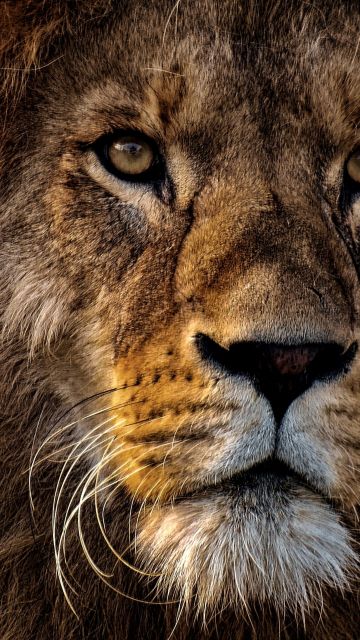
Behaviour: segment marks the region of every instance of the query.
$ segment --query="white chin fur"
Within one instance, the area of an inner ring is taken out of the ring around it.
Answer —
[[[346,528],[341,524],[335,512],[318,496],[305,488],[295,485],[286,491],[272,491],[262,487],[257,491],[238,492],[233,488],[228,491],[212,490],[196,497],[186,498],[169,506],[155,508],[143,517],[137,534],[137,547],[142,566],[149,572],[162,574],[158,580],[158,596],[168,599],[179,598],[182,605],[205,618],[228,606],[245,612],[254,603],[274,605],[280,615],[287,609],[300,616],[312,608],[321,608],[323,586],[328,585],[344,589],[356,559]]]

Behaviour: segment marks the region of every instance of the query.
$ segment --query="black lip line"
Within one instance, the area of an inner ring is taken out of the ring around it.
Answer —
[[[257,474],[265,475],[266,473],[275,475],[279,478],[281,477],[285,478],[288,477],[296,480],[299,485],[309,490],[322,498],[332,509],[336,508],[335,501],[331,499],[328,495],[324,493],[316,486],[308,482],[306,478],[278,459],[274,457],[268,457],[267,459],[250,467],[242,472],[236,473],[230,476],[222,478],[219,482],[203,485],[183,494],[177,496],[165,504],[170,504],[175,501],[181,501],[189,499],[195,496],[198,497],[203,492],[207,490],[216,489],[229,485],[234,487],[245,484],[247,479]]]

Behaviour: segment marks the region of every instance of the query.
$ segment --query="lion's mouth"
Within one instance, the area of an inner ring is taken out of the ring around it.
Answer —
[[[301,487],[317,494],[328,502],[328,497],[316,486],[306,478],[298,473],[281,461],[276,459],[269,459],[261,463],[242,473],[235,475],[228,480],[227,485],[234,490],[240,495],[256,495],[265,489],[266,491],[279,492],[290,495],[295,487]]]
[[[298,474],[285,464],[279,460],[273,459],[269,459],[255,465],[246,471],[236,474],[230,478],[228,482],[239,488],[250,488],[256,485],[259,481],[276,479],[280,481],[285,481],[290,478],[294,479],[295,478],[299,479]]]
[[[177,496],[176,501],[186,500],[213,494],[229,494],[243,501],[244,506],[259,506],[258,503],[264,495],[269,495],[269,492],[274,493],[281,494],[290,498],[294,488],[304,488],[319,496],[332,507],[332,500],[307,478],[295,471],[282,461],[275,458],[269,458],[264,461],[253,466],[249,469],[220,480],[192,490]]]

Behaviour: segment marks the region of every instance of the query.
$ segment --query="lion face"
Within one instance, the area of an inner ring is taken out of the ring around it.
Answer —
[[[18,162],[16,180],[7,197],[20,232],[5,268],[11,271],[11,296],[3,319],[8,332],[20,332],[33,359],[39,358],[57,395],[71,405],[108,388],[105,436],[91,450],[105,475],[119,480],[134,508],[135,558],[148,573],[161,574],[157,582],[160,597],[178,598],[201,612],[230,605],[245,608],[258,601],[303,610],[320,597],[324,587],[345,588],[356,561],[353,531],[359,497],[359,454],[360,388],[358,244],[359,186],[345,166],[357,151],[360,84],[351,38],[360,17],[328,11],[327,26],[338,38],[322,33],[322,16],[303,9],[292,20],[276,13],[266,17],[266,34],[256,16],[244,22],[241,8],[230,2],[228,17],[219,15],[214,2],[202,10],[177,6],[177,33],[169,35],[153,11],[113,19],[112,26],[92,25],[75,45],[67,44],[60,60],[49,66],[36,80],[27,143],[31,152]],[[13,228],[5,229],[5,242],[14,243]],[[134,20],[138,28],[122,30]]]

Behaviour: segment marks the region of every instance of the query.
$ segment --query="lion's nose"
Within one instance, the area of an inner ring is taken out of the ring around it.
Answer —
[[[202,358],[207,364],[232,376],[245,376],[253,381],[254,385],[265,395],[272,407],[276,419],[280,421],[291,403],[315,382],[321,380],[330,380],[345,371],[350,364],[357,349],[357,344],[353,343],[347,350],[337,343],[323,343],[287,345],[283,344],[270,344],[259,342],[239,342],[231,344],[227,350],[204,334],[197,334],[196,339],[197,348]]]
[[[277,374],[284,376],[293,376],[305,374],[310,365],[319,354],[321,349],[318,345],[290,346],[276,345],[265,345],[260,352],[259,365],[262,360],[275,370]]]

